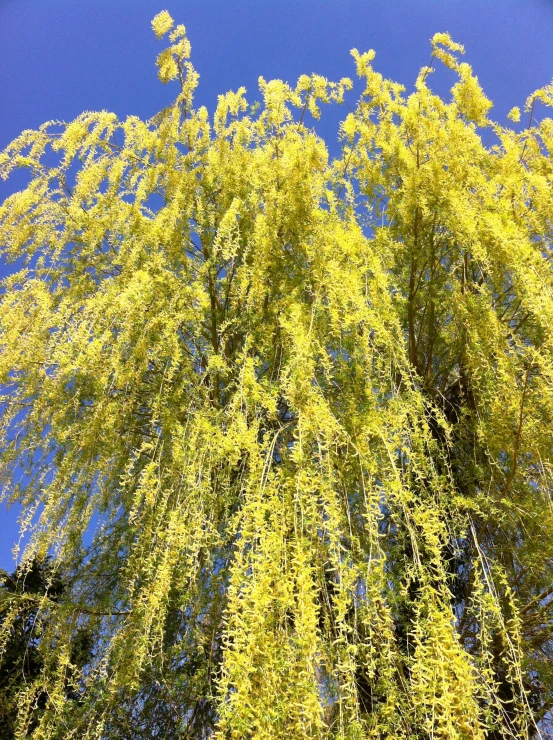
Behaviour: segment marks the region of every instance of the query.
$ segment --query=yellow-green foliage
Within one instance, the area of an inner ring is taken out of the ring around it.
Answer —
[[[504,128],[488,117],[491,104],[447,33],[434,36],[432,65],[422,69],[412,95],[373,70],[374,52],[352,52],[365,90],[341,126],[342,155],[330,163],[326,146],[309,125],[324,103],[340,103],[353,83],[303,75],[296,86],[260,79],[261,106],[249,106],[243,89],[220,96],[214,116],[192,104],[197,81],[185,32],[164,10],[152,22],[155,34],[171,43],[158,57],[159,79],[181,84],[176,101],[148,122],[106,113],[84,113],[71,123],[50,122],[23,134],[0,155],[0,175],[27,168],[30,184],[0,205],[0,245],[15,272],[3,282],[0,315],[4,495],[24,505],[23,527],[33,526],[24,561],[51,553],[72,584],[69,593],[56,603],[44,596],[43,675],[19,695],[20,738],[202,737],[262,740],[317,738],[522,738],[539,736],[536,726],[553,704],[552,632],[553,516],[551,503],[553,423],[553,274],[550,261],[553,205],[553,120],[542,116],[552,102],[551,87],[536,92],[527,102],[528,127]],[[74,636],[86,628],[95,647],[83,669],[71,658]],[[435,65],[454,80],[449,102],[428,87]],[[17,609],[14,594],[3,621],[6,640]]]

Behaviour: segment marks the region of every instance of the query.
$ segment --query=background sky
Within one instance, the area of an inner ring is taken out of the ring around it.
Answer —
[[[36,127],[48,120],[71,120],[85,110],[111,110],[122,118],[132,114],[148,119],[177,95],[175,86],[164,86],[156,79],[155,57],[164,45],[156,41],[149,22],[156,13],[167,8],[177,23],[184,23],[192,44],[192,60],[201,77],[196,101],[212,110],[218,94],[245,85],[250,103],[257,99],[257,77],[280,78],[293,84],[301,73],[319,73],[333,80],[355,74],[349,49],[376,49],[375,69],[411,89],[420,67],[428,63],[430,56],[429,40],[436,31],[449,32],[455,41],[465,44],[466,60],[472,65],[488,97],[495,103],[491,116],[503,124],[508,111],[553,79],[553,0],[0,0],[0,151],[23,130]],[[11,549],[18,535],[17,512],[0,507],[0,569],[13,570]],[[342,110],[327,115],[321,129],[331,148],[336,140],[337,122],[346,112]],[[0,200],[25,184],[18,176],[0,186]]]

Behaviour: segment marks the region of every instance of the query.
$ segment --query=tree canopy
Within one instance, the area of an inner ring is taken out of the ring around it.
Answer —
[[[412,93],[374,71],[374,52],[352,51],[362,92],[340,127],[341,154],[332,159],[315,128],[323,104],[342,104],[352,81],[302,75],[295,86],[259,78],[261,103],[248,104],[244,87],[220,96],[213,116],[192,102],[198,79],[185,30],[164,11],[152,21],[154,33],[168,43],[157,59],[160,81],[180,86],[175,101],[149,121],[87,111],[70,123],[54,121],[20,135],[0,156],[0,175],[26,168],[29,184],[0,205],[0,249],[13,271],[3,282],[0,307],[1,473],[6,498],[23,504],[22,526],[33,530],[21,571],[51,554],[52,574],[68,585],[57,594],[10,589],[3,595],[0,645],[10,645],[26,609],[45,616],[35,648],[39,668],[19,690],[18,738],[202,738],[260,740],[319,738],[455,739],[544,737],[553,699],[553,267],[553,120],[543,113],[553,102],[553,86],[536,91],[506,127],[488,117],[491,106],[458,45],[446,33],[433,36],[431,64],[422,68]],[[455,78],[447,101],[430,89],[434,69]],[[75,659],[75,643],[85,633],[88,650]]]

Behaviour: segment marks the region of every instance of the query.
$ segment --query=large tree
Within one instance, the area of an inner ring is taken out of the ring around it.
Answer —
[[[19,738],[232,738],[248,740],[287,738],[547,738],[546,724],[553,701],[553,507],[551,502],[553,449],[553,121],[541,113],[553,100],[552,87],[536,91],[526,103],[527,124],[499,125],[487,117],[491,107],[469,65],[458,61],[463,49],[443,33],[433,37],[431,65],[422,69],[411,95],[373,70],[374,53],[352,52],[364,90],[340,128],[341,156],[330,162],[325,144],[313,129],[322,103],[341,103],[352,83],[302,75],[296,86],[260,79],[261,105],[248,105],[244,88],[220,97],[214,115],[192,105],[197,80],[185,31],[163,11],[152,21],[156,35],[170,40],[157,59],[160,79],[181,85],[175,102],[149,121],[86,112],[71,123],[50,122],[17,138],[0,156],[0,175],[26,167],[30,184],[0,206],[0,247],[15,271],[3,282],[0,310],[2,406],[2,474],[7,495],[24,506],[24,525],[35,523],[24,563],[51,552],[68,587],[54,600],[45,590],[36,606],[49,614],[40,645],[42,670],[19,692]],[[435,66],[456,78],[447,102],[428,87]],[[30,601],[13,592],[1,627],[6,635]],[[72,659],[72,645],[84,629],[92,646],[84,665]]]

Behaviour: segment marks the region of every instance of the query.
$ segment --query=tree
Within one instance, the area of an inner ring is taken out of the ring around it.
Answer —
[[[41,602],[57,603],[67,587],[55,572],[50,561],[47,557],[42,563],[35,559],[10,575],[0,570],[2,581],[0,588],[0,625],[3,629],[5,640],[0,661],[0,733],[4,740],[15,738],[18,712],[17,698],[26,683],[38,680],[44,667],[44,660],[40,650],[45,647],[42,637],[48,633],[47,617],[48,609],[41,608]],[[72,646],[71,661],[81,668],[90,658],[90,642],[86,632],[79,632]],[[39,716],[47,701],[47,693],[44,689],[36,698],[29,724],[31,728],[37,725]],[[66,695],[67,700],[79,700],[79,694],[69,688],[68,681]]]
[[[329,163],[326,146],[310,125],[324,103],[341,103],[352,83],[302,75],[296,86],[260,79],[261,105],[248,105],[243,88],[220,97],[212,121],[206,109],[192,107],[197,80],[185,31],[164,11],[152,21],[156,36],[170,39],[157,61],[161,81],[180,84],[176,101],[150,121],[86,112],[70,124],[51,122],[21,135],[0,156],[2,177],[21,166],[31,174],[27,188],[7,199],[0,209],[0,244],[17,269],[4,282],[0,318],[3,417],[2,468],[7,494],[38,519],[23,562],[54,552],[72,583],[57,602],[47,599],[50,641],[40,676],[19,694],[21,737],[25,737],[37,698],[48,692],[34,738],[513,738],[542,737],[553,701],[553,518],[551,478],[553,416],[552,119],[538,120],[539,104],[553,105],[553,87],[536,91],[526,103],[529,124],[501,126],[487,117],[491,107],[469,65],[458,61],[463,48],[441,33],[432,38],[432,66],[422,68],[411,95],[373,70],[374,53],[352,53],[365,90],[341,126],[342,155]],[[438,60],[457,77],[448,103],[431,91],[428,81]],[[84,628],[95,647],[82,667],[71,658],[71,643]],[[67,700],[67,677],[79,690],[79,702]]]

